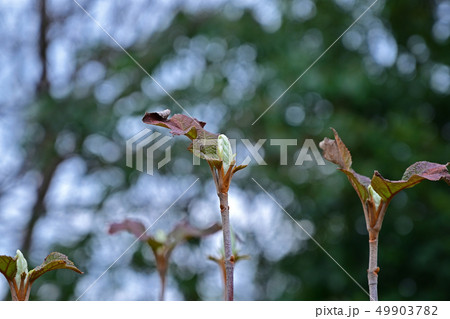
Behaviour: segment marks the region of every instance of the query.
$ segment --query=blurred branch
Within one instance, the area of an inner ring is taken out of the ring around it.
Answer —
[[[44,201],[52,180],[59,165],[64,159],[58,157],[53,160],[47,167],[43,175],[42,182],[38,189],[36,202],[33,206],[31,216],[25,228],[25,234],[22,246],[22,251],[28,253],[30,250],[32,243],[32,238],[35,226],[37,222],[41,217],[45,215],[45,205]]]
[[[36,92],[39,93],[46,93],[49,89],[49,85],[47,73],[47,51],[48,45],[47,32],[49,28],[50,23],[50,19],[47,13],[47,0],[40,0],[39,7],[40,22],[39,33],[39,55],[42,67],[41,77],[37,85]]]
[[[62,158],[55,157],[44,170],[42,181],[37,191],[37,198],[32,210],[31,216],[25,228],[25,233],[22,245],[22,250],[25,254],[29,253],[32,243],[32,239],[34,228],[40,217],[44,215],[45,211],[45,206],[44,201],[51,182],[58,166],[62,162]],[[40,18],[39,33],[38,52],[42,68],[40,79],[36,87],[36,94],[39,95],[48,93],[49,87],[47,68],[47,50],[49,42],[47,36],[48,31],[50,24],[50,19],[47,13],[47,0],[40,0],[38,9]],[[30,162],[35,160],[34,157],[30,158]]]

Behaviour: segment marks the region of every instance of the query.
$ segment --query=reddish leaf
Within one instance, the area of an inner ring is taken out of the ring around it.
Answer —
[[[211,133],[203,128],[206,124],[206,123],[182,114],[176,114],[169,119],[170,111],[168,109],[161,112],[146,113],[143,118],[143,122],[147,124],[159,126],[171,129],[170,133],[174,135],[184,135],[191,139],[193,142],[188,149],[196,156],[211,161],[218,161],[217,150],[216,150],[218,134]]]
[[[407,168],[401,181],[393,181],[383,178],[379,172],[375,171],[371,181],[368,177],[357,174],[351,167],[352,161],[350,153],[343,142],[339,137],[337,132],[333,129],[336,141],[325,138],[319,145],[324,151],[324,158],[338,165],[340,170],[345,173],[363,203],[370,197],[367,186],[372,185],[373,190],[382,198],[384,202],[388,202],[396,194],[403,189],[411,187],[419,183],[424,180],[436,181],[441,180],[445,180],[450,186],[450,175],[447,169],[448,164],[444,165],[422,161],[414,164]]]
[[[321,142],[320,141],[319,147],[323,150],[323,154],[324,158],[333,163],[338,165],[340,170],[344,172],[347,176],[349,180],[363,203],[369,198],[369,194],[367,188],[370,184],[370,179],[367,177],[359,174],[354,171],[351,167],[352,163],[352,159],[351,155],[349,151],[343,142],[340,138],[336,130],[332,129],[336,140],[333,140],[326,138]]]
[[[408,180],[415,175],[417,175],[431,181],[445,180],[450,186],[450,175],[447,167],[450,163],[444,165],[425,161],[421,161],[414,164],[407,168],[401,180]]]
[[[193,238],[198,238],[212,234],[221,229],[221,225],[216,224],[206,229],[201,229],[193,227],[186,222],[181,222],[168,234],[166,240],[162,242],[154,237],[146,234],[146,228],[141,222],[127,219],[119,223],[114,223],[110,225],[109,231],[110,235],[120,231],[127,231],[131,233],[142,241],[147,242],[155,253],[160,247],[164,246],[168,250],[172,250],[177,245],[186,240]]]
[[[69,269],[81,274],[84,273],[76,267],[73,262],[69,260],[67,256],[58,252],[53,252],[47,256],[42,264],[29,272],[29,280],[31,284],[38,278],[47,272],[58,269]]]
[[[352,161],[351,155],[349,151],[338,135],[338,134],[334,128],[330,128],[334,131],[335,140],[331,140],[326,137],[319,145],[324,151],[324,158],[331,162],[336,164],[342,169],[347,170],[351,169]]]
[[[203,129],[206,123],[182,114],[176,114],[169,119],[170,110],[166,109],[165,111],[159,112],[146,113],[143,118],[144,123],[163,127],[171,129],[171,134],[176,135],[185,135],[191,139],[211,137],[213,136],[216,138],[218,136]]]
[[[126,220],[121,223],[116,223],[111,225],[109,231],[110,234],[125,230],[132,233],[141,240],[147,242],[151,249],[155,257],[156,265],[162,284],[162,290],[160,300],[163,300],[165,282],[165,278],[169,265],[169,260],[172,252],[176,246],[191,238],[197,238],[212,234],[221,229],[220,225],[216,224],[206,229],[199,229],[192,226],[185,222],[180,223],[166,236],[164,235],[162,239],[157,236],[149,236],[145,234],[146,229],[144,225],[138,221]]]
[[[383,178],[379,172],[375,171],[371,184],[375,191],[382,197],[384,201],[388,201],[396,194],[405,188],[409,188],[425,180],[435,181],[444,180],[450,185],[450,175],[447,167],[449,163],[445,165],[430,162],[422,161],[414,164],[407,168],[401,180],[397,181],[393,181]]]
[[[182,222],[176,226],[172,232],[167,237],[172,238],[175,242],[179,242],[193,238],[198,238],[206,236],[214,233],[222,229],[221,225],[215,224],[210,227],[206,229],[202,229],[196,228],[192,226],[186,222]]]
[[[127,231],[131,233],[140,240],[146,242],[149,238],[149,237],[146,233],[146,228],[141,222],[128,219],[125,219],[125,220],[119,223],[114,223],[110,225],[109,230],[109,234],[113,234],[122,231]]]

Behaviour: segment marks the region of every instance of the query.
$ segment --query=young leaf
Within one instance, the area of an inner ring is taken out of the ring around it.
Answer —
[[[109,230],[109,234],[113,234],[118,232],[121,231],[127,231],[131,233],[140,240],[146,242],[149,238],[149,237],[146,233],[146,228],[141,222],[133,220],[127,219],[125,219],[125,220],[119,223],[115,223],[111,224]]]
[[[53,252],[47,256],[42,264],[29,272],[29,280],[31,284],[38,278],[47,272],[58,269],[67,269],[72,270],[80,274],[84,273],[76,267],[73,262],[69,260],[67,256],[58,252]]]
[[[338,165],[340,170],[344,172],[360,197],[363,207],[367,228],[369,235],[369,259],[368,280],[371,300],[378,300],[377,290],[377,286],[379,267],[377,266],[378,242],[378,237],[386,211],[392,197],[403,189],[412,187],[424,180],[436,181],[441,180],[446,181],[450,186],[450,175],[447,167],[450,163],[443,165],[424,161],[416,163],[407,168],[401,180],[397,181],[391,181],[382,177],[378,171],[375,171],[371,180],[364,176],[359,175],[351,169],[352,162],[350,153],[334,129],[335,141],[325,138],[319,145],[324,151],[324,157],[328,160]]]
[[[397,181],[393,181],[383,178],[379,172],[375,171],[372,179],[358,174],[351,168],[352,161],[350,153],[336,131],[332,129],[335,136],[335,140],[325,139],[318,145],[324,150],[324,158],[338,165],[340,170],[344,172],[353,186],[364,204],[366,200],[371,198],[376,199],[379,195],[384,202],[389,202],[395,194],[404,189],[412,187],[424,180],[436,181],[441,180],[445,180],[450,186],[450,175],[447,168],[449,162],[445,165],[423,161],[414,164],[407,168],[403,176],[402,180]],[[368,191],[370,186],[375,193]],[[377,196],[372,196],[374,194]]]
[[[407,168],[401,180],[397,181],[393,181],[383,178],[379,172],[375,171],[371,184],[374,190],[382,197],[384,201],[388,201],[397,193],[404,189],[412,187],[424,180],[434,181],[445,180],[450,186],[450,175],[447,167],[449,163],[445,165],[430,162],[423,161],[417,162]]]
[[[169,238],[173,238],[174,242],[179,242],[193,238],[198,238],[210,235],[222,229],[221,225],[215,224],[206,229],[202,229],[196,228],[192,226],[186,222],[182,222],[175,227],[173,231],[169,234]]]
[[[343,142],[340,138],[336,130],[332,128],[336,140],[333,140],[326,138],[321,142],[319,143],[319,147],[323,150],[323,154],[324,158],[333,163],[338,165],[340,170],[344,172],[347,176],[350,182],[354,188],[363,204],[370,196],[368,191],[368,187],[370,184],[370,179],[367,177],[359,174],[354,171],[351,167],[352,163],[352,159],[351,155],[349,151]]]
[[[347,170],[351,168],[352,162],[351,154],[343,142],[338,135],[337,131],[333,127],[332,129],[336,140],[332,140],[325,138],[319,145],[324,151],[324,158],[331,162],[335,163],[342,169]]]
[[[221,228],[220,224],[215,224],[206,229],[195,228],[185,221],[181,222],[175,226],[175,228],[166,236],[164,241],[162,241],[156,236],[150,236],[146,234],[146,228],[141,222],[128,219],[126,219],[119,223],[114,223],[110,225],[109,231],[110,235],[120,231],[127,231],[131,233],[140,240],[144,242],[148,242],[152,249],[156,250],[161,246],[173,247],[186,240],[193,238],[198,238],[212,234],[220,230]]]
[[[222,163],[217,153],[217,139],[196,139],[188,146],[188,150],[194,154],[195,156],[205,160],[211,163],[217,168]]]
[[[169,120],[170,110],[167,109],[161,112],[146,113],[143,118],[143,123],[164,127],[170,129],[170,133],[173,135],[185,135],[194,142],[187,148],[196,156],[207,160],[218,161],[217,150],[217,139],[218,135],[207,131],[203,128],[206,124],[206,123],[182,114],[175,114]]]
[[[17,270],[17,267],[15,258],[9,256],[1,255],[0,258],[0,271],[6,278],[9,281],[13,280]]]
[[[6,278],[9,284],[11,293],[12,300],[19,301],[25,301],[29,298],[31,287],[34,281],[48,271],[59,269],[69,269],[82,274],[82,272],[64,255],[60,253],[54,252],[47,256],[43,263],[43,264],[28,272],[28,265],[26,260],[18,249],[15,257],[5,256],[0,256],[0,271]]]
[[[186,222],[179,223],[169,234],[165,235],[158,234],[151,236],[145,234],[146,228],[141,222],[126,219],[123,222],[110,225],[109,233],[112,234],[121,231],[128,231],[136,236],[142,241],[146,241],[150,247],[155,257],[156,265],[161,281],[161,285],[160,300],[163,300],[166,280],[165,278],[169,265],[169,260],[172,252],[176,246],[191,238],[198,238],[212,234],[221,229],[220,225],[216,224],[206,229],[199,229],[192,226]]]
[[[171,129],[170,133],[174,135],[185,135],[192,140],[199,138],[217,138],[217,135],[209,132],[203,129],[206,123],[182,114],[176,114],[169,119],[170,110],[166,109],[165,111],[159,112],[146,113],[143,118],[144,123],[163,127]]]

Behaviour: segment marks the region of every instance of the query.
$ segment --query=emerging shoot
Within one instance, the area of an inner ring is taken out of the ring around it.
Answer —
[[[231,145],[226,135],[222,134],[218,136],[217,149],[217,154],[219,158],[223,163],[223,167],[225,174],[227,173],[232,162],[234,162],[236,154],[233,154]]]
[[[394,196],[399,192],[404,189],[412,187],[425,180],[433,181],[444,180],[450,185],[450,175],[447,167],[450,163],[444,165],[423,161],[414,163],[407,168],[401,180],[393,181],[386,179],[377,171],[375,171],[372,179],[357,173],[351,168],[352,162],[352,158],[349,151],[334,129],[333,129],[335,140],[325,138],[319,145],[323,150],[324,158],[333,163],[338,165],[338,169],[345,173],[360,198],[363,207],[366,224],[369,235],[369,260],[368,277],[370,300],[377,301],[378,297],[377,287],[378,283],[378,274],[380,269],[377,265],[378,243],[378,238],[387,207]]]
[[[64,255],[58,252],[53,252],[45,258],[43,263],[30,271],[28,271],[28,264],[20,250],[17,250],[15,257],[6,256],[4,255],[0,256],[0,271],[6,278],[10,287],[11,295],[13,301],[28,301],[32,285],[36,279],[37,279],[47,272],[58,269],[69,269],[81,274],[83,273]]]
[[[196,156],[206,160],[210,168],[216,188],[216,191],[219,198],[225,254],[226,280],[226,300],[233,301],[233,281],[234,263],[235,259],[232,254],[229,214],[228,197],[228,192],[232,177],[237,171],[246,167],[246,165],[235,166],[235,155],[233,155],[231,145],[228,139],[225,135],[219,135],[209,132],[204,129],[205,123],[181,114],[176,114],[169,119],[170,111],[166,110],[161,112],[146,113],[143,119],[144,123],[170,128],[173,135],[184,135],[191,139],[192,143],[188,149]]]
[[[27,262],[22,253],[20,250],[17,250],[16,253],[16,257],[15,255],[16,260],[17,270],[16,274],[15,279],[17,286],[20,286],[22,280],[22,276],[25,276],[25,279],[28,275],[28,266]]]
[[[216,224],[206,229],[199,229],[192,226],[185,222],[179,222],[171,232],[167,234],[162,230],[157,230],[154,236],[148,235],[146,233],[146,228],[141,222],[127,219],[119,223],[110,224],[109,233],[112,234],[122,231],[127,231],[131,233],[141,241],[147,243],[151,249],[155,257],[156,265],[161,283],[161,288],[159,296],[160,301],[164,300],[164,297],[166,285],[166,277],[169,265],[169,261],[172,253],[175,248],[187,240],[194,238],[200,238],[214,233],[220,230],[221,226]]]

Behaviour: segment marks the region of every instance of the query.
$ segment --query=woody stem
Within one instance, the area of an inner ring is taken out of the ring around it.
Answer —
[[[159,301],[164,301],[165,290],[166,286],[166,278],[165,274],[160,274],[160,280],[161,284],[159,297]]]
[[[370,301],[378,301],[377,287],[378,281],[378,276],[379,268],[377,265],[378,240],[378,233],[374,234],[374,235],[370,234],[369,239],[369,258],[368,279],[369,289]]]
[[[220,206],[222,221],[222,227],[224,243],[225,259],[225,277],[226,299],[228,301],[232,301],[234,297],[233,296],[233,282],[234,262],[234,258],[232,255],[231,234],[230,227],[229,214],[228,197],[228,193],[219,192],[218,195],[220,202]]]

